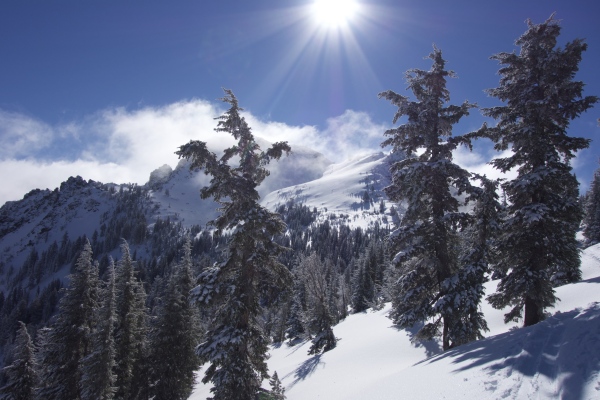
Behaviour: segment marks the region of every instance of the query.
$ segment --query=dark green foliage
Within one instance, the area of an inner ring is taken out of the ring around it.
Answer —
[[[192,141],[181,147],[177,154],[191,162],[190,169],[201,169],[211,177],[210,185],[201,189],[201,198],[212,198],[221,205],[221,214],[211,223],[216,229],[217,237],[226,230],[232,232],[223,261],[203,273],[200,286],[195,290],[200,303],[218,305],[220,311],[214,315],[204,342],[198,346],[197,353],[202,363],[211,362],[206,370],[203,382],[212,382],[215,386],[211,389],[215,400],[253,399],[258,393],[262,380],[268,377],[266,359],[268,339],[262,330],[257,319],[259,313],[260,283],[267,281],[281,288],[289,286],[291,279],[288,269],[275,259],[284,249],[273,241],[273,237],[282,234],[286,228],[279,216],[258,205],[259,196],[256,187],[269,175],[265,166],[273,159],[279,159],[284,152],[289,153],[290,147],[285,143],[276,143],[270,148],[263,152],[255,141],[250,129],[243,117],[236,98],[230,90],[225,90],[226,96],[222,100],[231,106],[219,119],[216,131],[229,133],[237,140],[237,144],[224,150],[223,155],[219,158],[209,150],[204,142]],[[239,164],[233,166],[229,163],[239,159]]]
[[[115,365],[114,372],[116,376],[115,387],[116,385],[115,399],[136,399],[139,391],[144,389],[147,384],[147,373],[142,366],[146,349],[147,319],[147,311],[145,306],[146,294],[143,285],[136,277],[134,262],[131,257],[128,243],[124,241],[121,246],[122,256],[117,265],[116,278],[116,322],[114,335],[115,339]]]
[[[408,117],[408,122],[385,132],[388,137],[381,146],[392,146],[395,152],[410,155],[406,159],[396,162],[391,166],[392,184],[384,190],[392,202],[406,201],[407,209],[399,228],[390,235],[389,244],[393,254],[393,265],[400,270],[394,294],[391,316],[400,327],[409,327],[420,321],[430,320],[420,332],[419,337],[428,339],[441,333],[445,350],[451,345],[447,330],[452,323],[453,314],[435,307],[436,302],[445,295],[444,281],[452,276],[457,270],[457,257],[453,250],[456,241],[455,226],[466,217],[458,211],[459,200],[454,196],[469,188],[469,173],[452,162],[452,152],[460,143],[469,143],[460,137],[452,137],[452,127],[475,106],[465,101],[461,106],[445,105],[451,100],[446,85],[446,78],[455,76],[453,72],[445,70],[445,62],[439,49],[435,48],[429,57],[434,63],[429,71],[415,69],[407,72],[406,76],[409,88],[417,100],[413,101],[392,91],[381,92],[378,97],[387,99],[398,108],[393,120],[395,124],[403,115]],[[417,156],[413,153],[420,149],[424,151]]]
[[[383,285],[385,265],[385,261],[384,248],[382,242],[371,241],[366,250],[357,261],[358,266],[354,272],[352,292],[352,307],[355,312],[361,312],[379,303],[382,299],[381,289]]]
[[[115,350],[114,331],[116,320],[116,288],[114,263],[111,257],[108,269],[108,280],[100,290],[101,303],[95,313],[95,327],[91,335],[91,342],[92,348],[90,354],[82,360],[81,395],[81,400],[110,400],[114,399],[116,376],[113,372],[115,364]]]
[[[286,399],[285,394],[285,389],[281,384],[280,380],[279,380],[277,372],[274,372],[270,380],[271,392],[270,390],[271,399],[274,400],[284,400]]]
[[[309,354],[317,354],[328,351],[336,347],[337,340],[333,334],[332,327],[335,322],[332,313],[331,303],[329,300],[332,279],[331,266],[321,261],[315,252],[306,257],[302,257],[296,271],[300,280],[304,283],[306,292],[306,309],[304,315],[304,322],[307,332],[313,336]]]
[[[497,191],[499,182],[490,180],[484,176],[474,175],[481,183],[481,187],[473,187],[467,200],[476,202],[467,225],[461,236],[463,244],[459,260],[460,269],[442,283],[444,294],[435,305],[439,312],[452,315],[448,328],[448,337],[453,347],[483,338],[483,332],[488,330],[487,325],[480,307],[481,301],[484,295],[484,284],[487,280],[487,275],[489,271],[489,264],[495,261],[495,241],[501,225],[500,217],[502,208],[498,201]]]
[[[496,308],[512,307],[504,319],[508,321],[520,319],[524,308],[524,326],[535,324],[544,318],[544,310],[555,303],[554,285],[580,280],[579,252],[575,235],[582,218],[582,211],[578,199],[578,183],[571,170],[570,161],[577,151],[588,147],[589,139],[567,136],[567,129],[570,122],[599,100],[594,96],[582,97],[584,83],[573,79],[587,45],[579,38],[561,48],[556,47],[561,28],[552,17],[538,26],[528,21],[528,30],[515,42],[521,48],[520,53],[500,53],[493,56],[501,65],[499,87],[487,91],[490,95],[504,101],[505,105],[484,109],[484,114],[499,121],[494,128],[484,126],[476,135],[490,138],[498,151],[512,150],[512,155],[493,160],[492,164],[502,172],[516,169],[518,177],[502,185],[508,199],[508,218],[502,228],[503,233],[498,244],[501,254],[497,267],[505,275],[498,286],[497,292],[489,297],[491,304]]]
[[[0,398],[7,400],[33,400],[35,395],[35,390],[38,381],[37,368],[34,356],[34,347],[28,332],[26,326],[23,322],[19,322],[19,328],[14,345],[13,360],[11,364],[2,370],[8,379],[8,382],[0,390]]]
[[[175,266],[169,279],[168,285],[150,334],[150,367],[151,395],[158,399],[164,399],[183,400],[189,397],[193,389],[195,374],[200,362],[194,352],[199,340],[198,312],[196,306],[190,301],[191,291],[195,285],[192,275],[191,242],[188,236],[184,245],[183,257],[180,263]]]
[[[46,399],[80,399],[81,362],[83,358],[90,354],[91,348],[90,334],[94,326],[98,297],[98,285],[97,268],[92,262],[92,252],[91,245],[87,242],[77,261],[75,271],[70,277],[69,285],[59,303],[59,312],[51,329],[44,334],[44,340],[40,347],[40,355],[39,362],[41,366],[39,397]]]
[[[374,284],[368,270],[365,265],[361,263],[354,273],[353,281],[352,304],[353,311],[356,313],[364,311],[368,309],[371,301],[373,301],[374,295]]]
[[[594,174],[590,187],[584,198],[584,204],[583,204],[585,213],[584,220],[583,219],[584,225],[583,233],[587,240],[587,244],[592,245],[600,242],[600,169],[597,169]]]
[[[292,343],[305,338],[306,334],[303,321],[304,314],[306,310],[306,293],[305,284],[296,273],[294,278],[293,294],[289,316],[287,321],[286,338]]]

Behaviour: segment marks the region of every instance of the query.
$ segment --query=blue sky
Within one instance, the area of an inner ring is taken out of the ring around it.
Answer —
[[[0,172],[6,178],[0,192],[0,202],[17,199],[32,188],[53,188],[72,174],[103,181],[144,183],[152,170],[165,163],[175,166],[175,149],[192,138],[206,140],[214,136],[212,118],[221,112],[221,87],[232,88],[246,112],[256,135],[312,146],[336,161],[375,148],[383,139],[382,131],[391,125],[394,109],[376,95],[387,88],[405,94],[404,72],[411,68],[429,69],[430,62],[424,59],[436,44],[443,52],[448,67],[460,77],[448,82],[453,104],[468,100],[483,106],[499,105],[497,100],[486,96],[484,89],[498,86],[498,64],[488,58],[494,53],[515,50],[514,42],[526,29],[525,19],[543,23],[554,11],[562,26],[561,43],[584,37],[589,45],[576,78],[586,83],[585,95],[600,95],[600,81],[597,76],[600,64],[600,2],[593,0],[506,0],[499,2],[468,0],[360,0],[357,14],[341,28],[328,29],[318,24],[311,10],[312,0],[271,0],[203,2],[187,0],[175,1],[20,1],[0,1],[0,138]],[[588,182],[600,156],[600,129],[595,125],[600,113],[599,105],[571,124],[571,134],[595,139],[591,149],[583,151],[573,164],[583,185]],[[466,166],[481,171],[494,153],[483,143],[476,154],[457,155]],[[456,135],[477,128],[484,120],[476,110],[455,129]]]

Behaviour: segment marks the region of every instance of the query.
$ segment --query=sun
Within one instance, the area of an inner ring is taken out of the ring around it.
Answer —
[[[352,20],[358,9],[358,3],[353,0],[314,0],[312,7],[312,11],[316,22],[321,26],[328,29],[332,29],[342,27]]]

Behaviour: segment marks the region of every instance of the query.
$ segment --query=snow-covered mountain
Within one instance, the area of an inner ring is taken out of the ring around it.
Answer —
[[[291,201],[304,204],[312,209],[316,208],[319,212],[319,220],[328,219],[337,223],[352,226],[367,227],[378,222],[381,226],[391,225],[397,216],[397,205],[390,203],[382,189],[390,184],[390,175],[389,170],[390,164],[396,157],[382,153],[376,153],[340,163],[330,165],[320,178],[292,186],[273,191],[264,197],[261,202],[267,208],[276,209],[277,205]]]
[[[545,321],[530,327],[517,329],[515,324],[503,324],[503,311],[492,309],[485,301],[483,309],[490,328],[486,338],[442,353],[439,342],[415,343],[411,341],[416,330],[398,330],[386,316],[390,308],[351,315],[332,329],[339,340],[335,349],[317,356],[307,356],[310,341],[292,346],[285,344],[270,349],[269,370],[277,372],[285,388],[288,400],[320,399],[361,400],[368,399],[389,400],[403,398],[416,400],[445,399],[600,399],[600,244],[583,251],[582,260],[583,281],[556,288],[556,294],[560,299],[551,315]],[[199,383],[190,399],[198,400],[208,398],[210,387]],[[486,283],[486,292],[490,295],[495,289],[496,281]]]
[[[201,171],[191,172],[187,161],[181,160],[174,171],[168,166],[161,167],[153,172],[147,186],[152,189],[152,198],[158,206],[156,213],[156,217],[171,217],[182,221],[185,226],[198,225],[204,227],[207,222],[215,218],[218,205],[210,200],[201,200],[199,196],[199,190],[210,182],[210,178]],[[272,191],[308,182],[320,178],[331,164],[322,154],[300,146],[293,148],[290,155],[272,163],[268,166],[270,174],[259,188],[260,195],[264,196]]]
[[[79,177],[72,177],[53,190],[32,190],[19,201],[8,202],[0,208],[0,263],[2,266],[0,276],[0,289],[6,288],[7,280],[14,272],[17,276],[21,267],[34,248],[38,253],[44,252],[55,242],[59,244],[69,238],[73,239],[85,235],[91,238],[95,230],[99,230],[110,212],[115,210],[117,205],[114,194],[118,189],[116,185],[107,185],[92,181],[86,181]],[[64,265],[58,265],[59,270]]]
[[[31,291],[56,278],[63,278],[68,272],[70,261],[75,255],[69,247],[84,236],[93,241],[94,252],[117,254],[121,236],[126,238],[140,256],[152,251],[144,232],[151,228],[158,219],[175,221],[185,227],[205,228],[207,222],[215,218],[218,205],[211,200],[201,200],[198,191],[210,181],[202,171],[191,172],[187,161],[183,160],[173,170],[168,164],[158,168],[150,174],[149,182],[141,186],[130,184],[119,185],[88,181],[78,176],[70,178],[54,190],[33,190],[21,200],[8,202],[0,208],[0,290],[6,291],[17,285],[26,285]],[[301,147],[294,147],[291,154],[269,165],[270,175],[259,188],[263,204],[273,210],[292,201],[318,209],[317,223],[328,221],[332,225],[339,224],[367,227],[379,222],[381,226],[390,225],[398,215],[381,190],[389,183],[389,156],[379,153],[334,165],[320,153]],[[39,257],[49,257],[51,261],[40,262]]]

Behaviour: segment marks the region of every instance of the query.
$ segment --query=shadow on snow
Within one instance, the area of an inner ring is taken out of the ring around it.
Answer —
[[[481,367],[491,375],[507,370],[508,374],[516,372],[533,379],[537,374],[543,375],[552,380],[557,380],[558,388],[563,398],[582,399],[585,383],[600,372],[600,303],[593,303],[585,309],[578,309],[563,313],[558,313],[539,323],[530,327],[513,330],[509,332],[461,346],[423,361],[420,363],[432,363],[445,358],[451,358],[453,363],[462,365],[454,371],[459,372]]]

